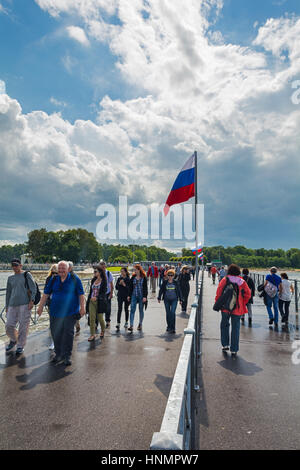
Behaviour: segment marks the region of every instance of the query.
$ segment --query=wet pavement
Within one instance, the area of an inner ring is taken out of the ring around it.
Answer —
[[[111,326],[102,342],[98,338],[94,344],[88,343],[89,331],[85,319],[81,320],[82,331],[74,339],[73,364],[67,368],[63,364],[55,365],[49,362],[52,355],[48,349],[50,342],[48,329],[30,335],[23,356],[17,358],[14,353],[8,356],[5,353],[4,344],[0,345],[0,449],[106,449],[111,450],[148,449],[154,432],[159,431],[183,340],[183,331],[188,321],[188,315],[177,314],[176,325],[177,335],[166,334],[165,313],[163,303],[159,304],[150,294],[149,306],[146,311],[142,333],[136,330],[138,318],[136,313],[134,333],[129,335],[122,326],[120,334],[115,333],[116,303],[113,304]],[[189,300],[189,306],[194,299],[191,293]]]
[[[200,376],[201,393],[197,396],[197,405],[198,423],[197,430],[199,446],[202,450],[215,450],[294,449],[300,449],[300,408],[299,404],[300,388],[300,365],[292,364],[292,355],[295,351],[292,347],[293,340],[299,340],[299,317],[292,308],[289,330],[284,331],[280,324],[277,332],[274,327],[269,327],[266,309],[261,299],[256,296],[253,311],[253,327],[249,328],[247,319],[241,329],[240,349],[237,358],[232,358],[230,354],[224,355],[221,350],[220,337],[220,314],[212,310],[216,288],[205,272],[203,318],[203,337]]]

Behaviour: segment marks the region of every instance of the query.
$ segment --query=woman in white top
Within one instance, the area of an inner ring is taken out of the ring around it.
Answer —
[[[282,323],[284,323],[288,326],[289,313],[289,309],[291,301],[292,295],[294,292],[294,288],[292,284],[288,279],[288,275],[285,273],[281,273],[282,282],[279,286],[279,308],[282,318]]]

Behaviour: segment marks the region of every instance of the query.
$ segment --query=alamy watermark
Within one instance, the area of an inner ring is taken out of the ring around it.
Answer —
[[[178,204],[171,207],[168,216],[163,214],[164,205],[152,204],[149,206],[142,204],[134,204],[128,205],[127,196],[119,196],[119,203],[118,208],[111,204],[105,203],[100,204],[96,211],[96,216],[101,218],[97,225],[96,229],[97,239],[103,240],[181,240],[186,242],[186,246],[195,240],[195,204]],[[204,204],[197,204],[198,243],[204,245]]]
[[[300,103],[300,80],[297,80],[292,83],[292,88],[296,90],[292,95],[291,98],[292,103],[295,105],[299,105]]]
[[[296,349],[295,350],[292,355],[292,363],[295,365],[300,365],[300,340],[295,340],[292,344],[292,349]]]

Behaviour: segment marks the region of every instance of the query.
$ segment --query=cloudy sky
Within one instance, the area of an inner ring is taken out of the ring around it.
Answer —
[[[96,233],[97,222],[96,209],[100,203],[117,203],[119,195],[127,195],[130,203],[164,203],[179,170],[195,149],[199,153],[199,201],[205,205],[205,244],[242,245],[250,247],[282,248],[299,247],[300,233],[300,0],[0,0],[0,190],[1,198],[0,241],[23,242],[29,230],[42,227],[53,230],[80,226]],[[176,243],[171,241],[163,246],[175,247]]]

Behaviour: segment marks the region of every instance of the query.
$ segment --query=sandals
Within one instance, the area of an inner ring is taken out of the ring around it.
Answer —
[[[104,338],[104,331],[101,331],[100,336],[100,338]]]
[[[94,341],[96,337],[94,336],[96,335],[91,335],[88,339],[89,343],[90,342]]]

